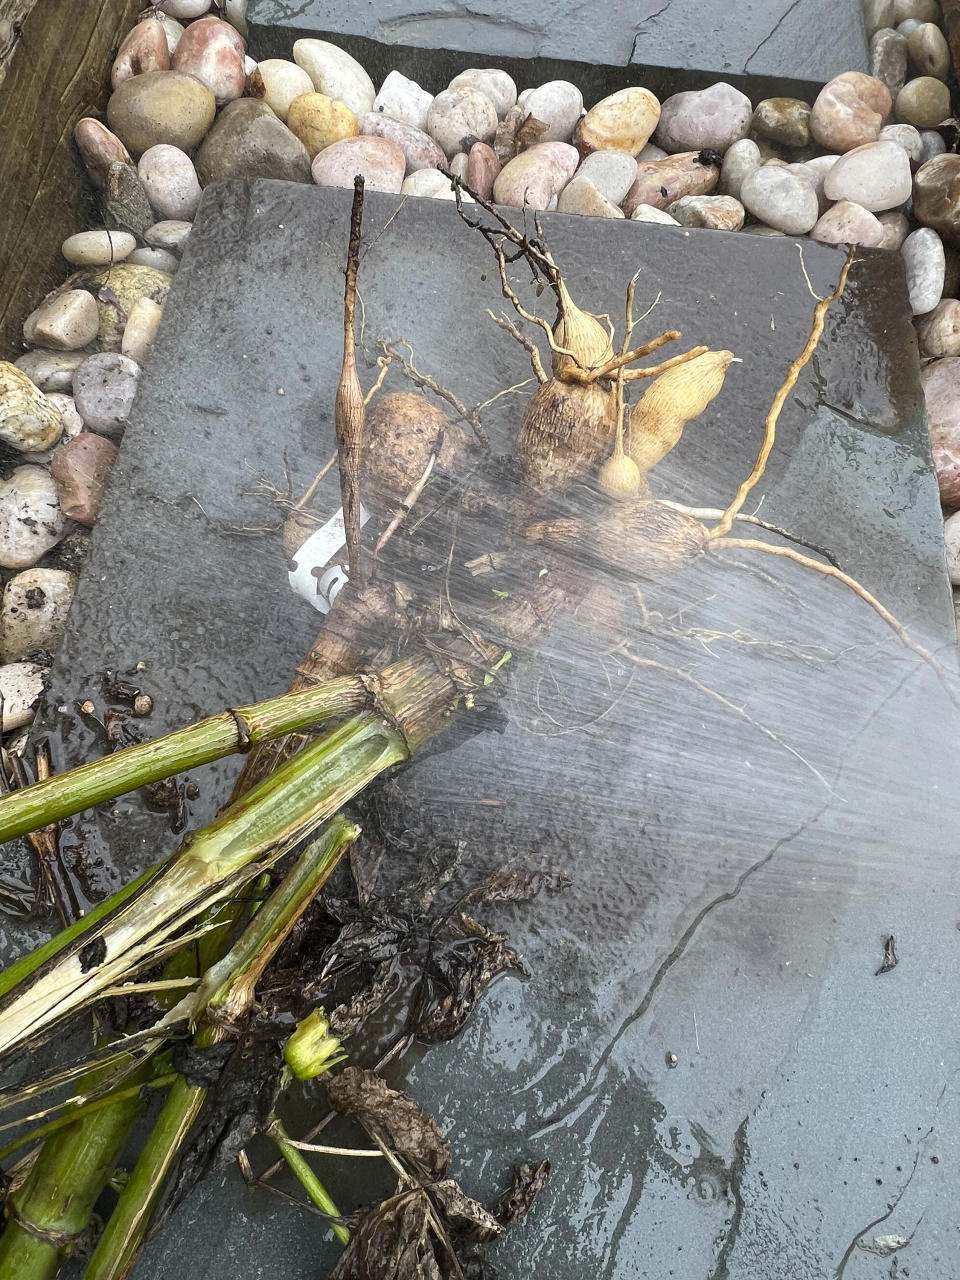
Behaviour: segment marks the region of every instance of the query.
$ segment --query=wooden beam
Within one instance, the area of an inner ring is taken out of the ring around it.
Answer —
[[[138,0],[0,0],[0,190],[3,194],[0,215],[0,356],[12,359],[23,351],[21,329],[25,316],[49,290],[62,283],[69,271],[59,252],[62,241],[73,232],[96,225],[97,214],[91,188],[72,141],[73,125],[85,114],[101,114],[109,91],[109,74],[113,53],[142,6]]]

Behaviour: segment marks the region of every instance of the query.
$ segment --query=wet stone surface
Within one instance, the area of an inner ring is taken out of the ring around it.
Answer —
[[[951,1138],[960,1117],[952,1006],[943,993],[957,957],[954,778],[939,742],[955,726],[937,683],[857,599],[800,569],[742,549],[650,590],[645,601],[663,620],[637,651],[662,667],[625,668],[598,634],[564,623],[537,657],[517,665],[503,732],[451,738],[397,778],[398,800],[430,836],[464,840],[469,879],[509,858],[571,874],[573,889],[500,914],[534,976],[497,982],[458,1042],[411,1056],[390,1078],[403,1078],[450,1135],[464,1189],[489,1202],[505,1187],[512,1161],[550,1157],[555,1170],[528,1220],[493,1255],[506,1276],[783,1278],[832,1274],[879,1280],[890,1268],[874,1249],[875,1235],[910,1236],[911,1272],[938,1275],[957,1251],[954,1205],[960,1176]],[[279,513],[251,492],[259,475],[301,493],[331,449],[349,192],[261,182],[207,190],[142,381],[57,664],[45,719],[60,767],[98,748],[96,729],[73,709],[86,696],[103,706],[100,672],[133,670],[155,701],[151,732],[283,689],[319,618],[289,594],[280,536],[256,534]],[[831,551],[945,657],[954,642],[938,509],[900,261],[867,249],[783,415],[760,514]],[[724,504],[751,466],[768,402],[807,337],[813,304],[792,241],[716,234],[544,214],[544,232],[582,305],[620,317],[626,282],[639,267],[638,311],[661,299],[633,336],[639,341],[667,328],[739,355],[722,392],[653,477],[657,495],[699,505]],[[374,339],[408,337],[419,362],[473,405],[530,375],[523,352],[483,314],[501,304],[490,250],[446,204],[409,201],[378,239],[398,199],[370,195],[361,276],[367,345],[360,376],[370,385]],[[230,1177],[206,1182],[135,1267],[136,1280],[181,1274],[317,1276],[336,1256],[314,1220]],[[176,843],[168,820],[131,796],[79,818],[65,836],[68,854],[83,841],[90,893],[111,887]],[[212,816],[238,767],[231,763],[196,771],[190,825]],[[827,293],[845,260],[841,250],[808,243],[803,258],[814,288]],[[521,406],[509,396],[483,415],[497,448],[505,449]],[[682,669],[770,728],[779,743],[664,667]],[[874,976],[891,933],[901,956],[894,972]],[[9,927],[7,955],[34,940],[35,929]],[[336,1183],[342,1209],[355,1207],[357,1184]],[[459,546],[456,564],[487,548]]]
[[[249,17],[252,23],[365,37],[390,45],[403,45],[522,57],[571,58],[585,62],[695,68],[724,75],[728,73],[778,76],[784,79],[827,79],[846,70],[867,70],[867,43],[859,4],[836,6],[824,0],[766,0],[761,5],[739,6],[734,19],[725,4],[675,0],[627,13],[615,6],[594,6],[586,22],[583,4],[566,0],[546,8],[521,9],[505,0],[491,0],[482,6],[465,6],[453,0],[436,0],[432,6],[418,7],[405,0],[388,0],[375,6],[352,6],[337,0],[250,0]]]

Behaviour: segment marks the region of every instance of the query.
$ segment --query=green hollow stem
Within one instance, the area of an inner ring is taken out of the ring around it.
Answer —
[[[407,758],[408,749],[402,733],[387,721],[365,713],[330,730],[220,814],[208,827],[192,835],[178,853],[133,895],[99,919],[94,929],[73,936],[0,997],[0,1057],[32,1041],[124,978],[132,966],[144,963],[157,949],[203,911],[232,896],[271,859],[313,833],[347,801],[385,769]]]
[[[301,855],[284,880],[254,916],[233,948],[207,972],[201,985],[197,1015],[204,1014],[193,1043],[200,1049],[229,1039],[253,1003],[255,986],[268,963],[360,830],[338,815]],[[130,1176],[85,1271],[83,1280],[119,1280],[128,1275],[141,1247],[165,1181],[202,1109],[208,1091],[204,1086],[191,1084],[181,1075],[171,1087],[148,1141]]]
[[[332,719],[354,714],[370,705],[369,682],[363,677],[348,677],[246,706],[232,709],[156,739],[125,749],[0,797],[0,844],[132,790],[252,747],[266,741],[319,726]]]
[[[52,1280],[88,1225],[96,1199],[110,1177],[141,1107],[139,1088],[97,1115],[74,1119],[51,1136],[43,1146],[43,1161],[38,1160],[20,1188],[9,1195],[6,1206],[7,1223],[0,1241],[0,1280]]]
[[[324,1214],[333,1219],[341,1217],[335,1203],[299,1149],[291,1145],[288,1135],[280,1119],[274,1115],[270,1127],[270,1135],[276,1143],[288,1166],[309,1196],[314,1205]],[[331,1221],[331,1228],[338,1241],[345,1246],[350,1242],[350,1232],[340,1222]]]

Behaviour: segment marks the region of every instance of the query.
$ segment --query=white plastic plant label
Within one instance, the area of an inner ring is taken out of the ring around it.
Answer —
[[[322,614],[328,613],[336,597],[348,579],[345,553],[346,545],[343,512],[341,507],[328,521],[314,532],[300,547],[293,557],[294,568],[289,571],[288,577],[291,588]],[[360,512],[361,528],[369,520],[369,514],[361,503]]]

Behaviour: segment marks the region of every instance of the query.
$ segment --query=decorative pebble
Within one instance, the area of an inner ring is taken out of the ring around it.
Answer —
[[[841,199],[820,216],[809,234],[811,239],[830,244],[858,244],[867,247],[877,247],[883,242],[883,227],[876,216],[861,205],[846,199]]]
[[[401,194],[439,199],[456,200],[449,175],[437,169],[422,169],[414,172],[404,179],[400,188]],[[464,194],[461,198],[466,202],[472,202],[470,198]]]
[[[135,303],[128,316],[121,339],[121,354],[132,360],[142,367],[149,357],[162,314],[162,309],[158,304],[147,298],[141,298]]]
[[[926,404],[926,413],[941,500],[949,508],[960,507],[960,357],[947,357],[930,364],[921,371],[921,378]]]
[[[718,182],[720,170],[717,165],[700,163],[699,152],[687,152],[673,155],[664,160],[638,164],[637,177],[622,203],[625,214],[630,218],[638,205],[645,204],[658,208],[664,208],[684,196],[710,193]]]
[[[810,231],[818,220],[819,207],[815,190],[805,179],[782,168],[764,166],[747,176],[741,187],[741,202],[751,214],[766,225],[790,235],[800,235]]]
[[[450,157],[460,151],[467,152],[474,141],[490,142],[496,133],[498,121],[496,110],[486,95],[475,89],[467,88],[447,89],[436,96],[427,113],[427,131]]]
[[[877,247],[890,250],[899,250],[910,229],[910,224],[908,220],[902,213],[895,211],[889,211],[877,215],[882,229],[882,239]]]
[[[358,136],[358,119],[351,109],[341,102],[316,91],[311,91],[295,99],[290,105],[286,125],[303,144],[311,160],[326,147],[339,140]]]
[[[919,130],[920,136],[923,146],[922,163],[937,156],[945,153],[947,149],[946,142],[941,134],[934,130]]]
[[[426,131],[427,114],[435,96],[425,90],[418,84],[394,69],[388,74],[375,98],[371,109],[379,114],[422,131]]]
[[[878,142],[889,141],[901,146],[907,154],[912,168],[917,168],[924,158],[924,150],[923,141],[920,133],[914,126],[903,123],[898,123],[882,127],[878,136]]]
[[[69,610],[78,582],[75,574],[62,570],[35,567],[14,575],[6,584],[0,604],[0,661],[7,663],[15,662],[40,649],[54,651],[58,646],[64,630]]]
[[[960,586],[960,512],[956,512],[944,521],[944,539],[947,567],[951,583],[955,586]]]
[[[753,110],[749,97],[725,82],[719,81],[704,90],[676,93],[663,102],[655,142],[670,153],[715,149],[722,152],[749,133]]]
[[[903,21],[895,24],[897,32],[907,38],[921,23],[916,19],[906,19]]]
[[[14,362],[16,367],[26,374],[37,388],[45,392],[53,391],[70,392],[72,386],[75,370],[87,357],[87,353],[67,352],[60,353],[41,350],[33,350],[25,353]]]
[[[216,111],[216,100],[209,88],[192,75],[175,70],[144,73],[121,83],[111,96],[107,105],[107,119],[109,127],[129,150],[138,156],[157,144],[166,143],[187,151],[193,150],[203,138],[213,122]]]
[[[634,209],[631,215],[631,220],[676,226],[680,225],[677,219],[662,209],[646,204],[639,204]]]
[[[870,76],[882,81],[894,99],[906,81],[908,62],[908,47],[907,38],[901,33],[887,28],[876,31],[870,40],[869,57]]]
[[[731,231],[738,231],[743,225],[745,214],[744,206],[736,198],[724,195],[702,195],[698,196],[685,196],[668,206],[667,210],[681,226]]]
[[[77,266],[100,266],[123,261],[136,247],[136,238],[131,233],[103,229],[77,233],[67,238],[61,246],[61,252],[66,261]]]
[[[494,183],[494,200],[498,203],[539,210],[547,209],[553,199],[557,197],[576,171],[580,158],[575,148],[563,142],[547,142],[533,145],[505,165]]]
[[[175,254],[161,248],[146,247],[137,249],[130,255],[128,262],[133,265],[146,266],[171,275],[178,271],[179,261]]]
[[[48,466],[57,447],[84,430],[84,425],[76,409],[73,397],[64,393],[46,391],[45,395],[50,404],[58,410],[62,421],[62,434],[55,438],[47,448],[25,450],[22,454],[23,461]]]
[[[3,698],[2,711],[2,729],[4,733],[30,724],[33,720],[45,686],[46,668],[35,662],[13,662],[0,667],[0,694]]]
[[[911,61],[921,76],[927,76],[943,81],[947,79],[951,65],[951,58],[948,44],[940,28],[933,22],[926,22],[919,25],[908,37],[908,48]]]
[[[922,76],[907,82],[897,95],[895,109],[897,119],[913,125],[920,129],[930,129],[944,120],[950,115],[950,91],[943,82],[928,76]]]
[[[877,139],[880,130],[891,109],[891,96],[887,87],[881,80],[856,72],[846,72],[828,82],[818,96],[813,106],[810,119],[811,135],[829,151],[844,152]]]
[[[91,293],[83,289],[67,289],[52,296],[29,316],[24,326],[24,337],[31,344],[54,350],[75,351],[85,347],[97,337],[99,329],[99,314],[96,301]]]
[[[138,298],[144,296],[162,304],[172,282],[172,275],[151,266],[134,264],[129,259],[114,266],[85,271],[69,278],[67,284],[80,283],[95,290],[108,285],[111,294],[97,303],[100,319],[99,342],[102,351],[119,351],[123,319],[130,311]],[[53,389],[70,390],[68,386]]]
[[[211,8],[212,0],[163,0],[163,10],[169,16],[180,21],[189,21],[206,13]]]
[[[9,478],[0,482],[0,566],[10,569],[29,569],[63,537],[66,527],[64,517],[59,505],[55,483],[49,471],[35,464],[16,467]]]
[[[244,43],[230,23],[211,17],[189,24],[180,40],[172,59],[172,65],[175,70],[191,74],[204,83],[213,94],[219,107],[238,98],[244,93],[247,77],[244,59]]]
[[[863,0],[863,13],[865,29],[868,37],[872,37],[875,32],[882,28],[893,27],[895,20],[894,0]]]
[[[352,56],[334,44],[317,39],[298,39],[293,46],[293,60],[309,74],[317,91],[344,103],[358,116],[372,109],[376,95],[373,83],[366,71]]]
[[[181,252],[192,229],[192,223],[185,220],[162,220],[147,228],[144,237],[148,245],[155,248],[161,248],[176,252]]]
[[[90,431],[100,432],[108,436],[119,436],[122,432],[135,399],[140,373],[139,367],[134,361],[119,353],[101,353],[88,357],[77,370],[74,377],[73,392],[77,410]]]
[[[598,190],[589,177],[577,174],[565,186],[559,196],[557,207],[560,212],[596,217],[623,219],[625,215],[620,208],[609,200]]]
[[[89,432],[83,432],[56,451],[51,466],[51,473],[58,490],[61,507],[65,515],[81,524],[89,527],[94,525],[99,515],[105,488],[118,453],[117,447],[108,438]]]
[[[502,166],[493,149],[485,143],[477,142],[472,146],[468,155],[465,175],[467,184],[484,199],[492,199],[493,187]]]
[[[636,155],[648,141],[660,119],[660,103],[652,93],[641,87],[630,87],[607,96],[590,109],[579,121],[574,130],[573,143],[584,157],[599,151],[617,150]]]
[[[502,120],[517,101],[517,90],[515,82],[505,71],[492,68],[470,68],[460,73],[449,82],[448,89],[468,88],[477,90],[485,95],[493,105],[498,117]]]
[[[762,100],[753,112],[752,123],[753,130],[768,139],[789,147],[803,147],[809,144],[810,136],[809,121],[812,107],[806,102],[797,98],[779,97]]]
[[[366,136],[385,138],[397,144],[406,157],[406,175],[422,169],[447,168],[447,159],[439,145],[425,132],[373,112],[367,112],[359,120],[361,135]]]
[[[260,62],[247,78],[246,91],[248,96],[266,103],[282,121],[286,124],[289,107],[297,97],[314,91],[313,82],[305,70],[293,62],[282,59],[268,59]]]
[[[317,155],[312,164],[313,181],[318,185],[353,188],[355,175],[363,174],[368,190],[399,193],[406,169],[406,157],[398,144],[386,138],[372,137],[355,137],[336,142]]]
[[[581,162],[575,177],[587,177],[601,194],[613,204],[620,205],[636,178],[638,169],[637,162],[629,151],[615,150],[594,151]]]
[[[104,187],[111,163],[119,162],[131,165],[132,161],[130,154],[120,139],[99,121],[89,117],[84,117],[78,121],[74,129],[74,139],[88,173],[95,186]]]
[[[6,361],[0,361],[0,440],[21,452],[48,449],[59,439],[63,429],[63,419],[58,407],[31,380],[20,368]]]
[[[154,213],[160,219],[192,219],[199,205],[202,192],[196,170],[190,157],[179,148],[166,144],[158,144],[144,152],[138,164],[138,174]]]
[[[125,80],[148,71],[167,70],[171,64],[167,35],[162,23],[151,16],[136,24],[121,43],[111,71],[111,85],[114,89]]]
[[[724,154],[719,181],[719,189],[723,194],[738,198],[742,183],[748,174],[759,168],[762,164],[760,149],[754,140],[746,138],[733,143]]]
[[[905,267],[909,302],[914,315],[926,314],[934,308],[942,297],[945,272],[945,256],[942,242],[934,230],[924,227],[910,233],[902,244],[901,253]]]
[[[167,41],[168,51],[171,58],[185,29],[181,23],[162,10],[156,17],[163,27]]]
[[[950,241],[960,240],[960,156],[948,152],[927,161],[915,173],[913,187],[913,214],[918,221],[932,228]]]
[[[635,158],[638,163],[648,163],[668,158],[669,153],[649,141],[640,151]]]
[[[824,193],[829,200],[850,200],[873,212],[878,212],[894,208],[909,198],[912,191],[912,176],[907,152],[898,143],[891,141],[877,141],[852,149],[841,156],[830,169],[824,180]]]
[[[567,81],[558,80],[547,82],[531,91],[524,101],[521,119],[533,118],[547,127],[538,136],[538,142],[568,142],[583,111],[583,101],[582,94],[578,87]]]
[[[955,357],[960,356],[960,301],[954,298],[944,298],[932,310],[919,319],[916,325],[921,356],[931,358]]]
[[[266,178],[302,182],[310,181],[310,158],[302,142],[279,120],[265,103],[251,99],[240,99],[225,106],[197,152],[196,167],[202,184],[238,178]]]
[[[936,22],[940,16],[940,10],[937,0],[894,0],[895,23],[899,24],[906,20],[911,19],[921,23]]]

